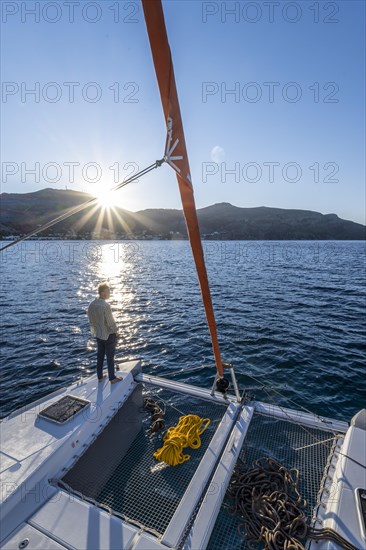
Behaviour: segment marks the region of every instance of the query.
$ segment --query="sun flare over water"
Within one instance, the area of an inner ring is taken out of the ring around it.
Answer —
[[[118,197],[116,192],[107,187],[101,186],[90,190],[90,193],[96,198],[97,202],[97,206],[102,206],[104,209],[108,208],[112,208],[117,205],[116,202]]]
[[[95,194],[97,201],[98,205],[105,208],[111,208],[117,204],[115,204],[116,198],[116,194],[109,190],[104,189],[103,191],[102,189],[96,193]]]
[[[119,194],[116,189],[101,185],[88,190],[90,196],[94,198],[93,203],[75,224],[74,231],[80,231],[85,227],[92,239],[95,238],[107,239],[123,237],[132,235],[131,227],[125,217],[124,195]]]
[[[106,187],[101,186],[90,190],[89,193],[96,198],[96,206],[100,207],[104,210],[112,210],[116,208],[126,208],[126,203],[128,207],[128,201],[126,201],[126,192],[122,192],[122,194],[120,190],[114,190],[105,186]]]

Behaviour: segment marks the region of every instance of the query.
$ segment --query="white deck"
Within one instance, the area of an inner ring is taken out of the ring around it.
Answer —
[[[355,546],[355,548],[362,550],[366,549],[366,534],[362,526],[359,503],[356,494],[356,488],[366,489],[366,430],[351,426],[348,431],[341,449],[337,449],[333,461],[328,471],[328,475],[321,498],[321,504],[319,508],[317,528],[330,528],[334,530]],[[336,550],[340,547],[330,542],[323,541],[318,543],[312,542],[310,550]]]
[[[117,384],[111,385],[106,377],[100,384],[95,375],[66,388],[50,397],[39,401],[29,407],[25,407],[1,422],[1,466],[2,488],[0,500],[1,506],[2,538],[6,537],[22,521],[49,499],[55,491],[48,483],[48,479],[57,475],[65,467],[73,461],[73,457],[82,451],[84,445],[88,445],[98,432],[102,430],[112,414],[125,400],[136,385],[130,370],[138,368],[138,362],[121,363],[120,375],[124,380]],[[62,426],[38,416],[38,412],[67,393],[91,401],[90,406]]]

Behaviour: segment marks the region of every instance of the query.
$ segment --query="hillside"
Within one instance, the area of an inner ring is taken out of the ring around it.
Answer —
[[[236,207],[228,203],[221,203],[197,210],[202,237],[210,239],[266,240],[364,240],[366,236],[366,226],[339,218],[336,214],[322,214],[311,211],[263,207],[249,208]],[[133,213],[118,207],[101,217],[101,209],[93,206],[54,226],[41,236],[65,238],[186,238],[186,230],[182,211],[171,209],[149,209]],[[2,237],[25,234],[67,210],[89,199],[90,195],[84,193],[68,190],[45,189],[34,193],[20,194],[1,193],[0,232]]]

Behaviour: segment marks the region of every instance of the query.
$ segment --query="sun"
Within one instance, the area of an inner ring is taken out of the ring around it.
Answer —
[[[115,193],[109,190],[100,190],[95,195],[97,199],[98,205],[104,208],[111,208],[116,205],[115,204]]]
[[[95,186],[89,190],[90,194],[95,197],[96,205],[104,210],[112,210],[118,208],[125,208],[125,195],[121,195],[119,191],[106,185],[102,185]]]

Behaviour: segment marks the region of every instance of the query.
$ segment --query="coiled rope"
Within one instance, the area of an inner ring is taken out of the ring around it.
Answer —
[[[163,437],[164,445],[155,452],[153,456],[156,460],[164,462],[171,466],[175,466],[184,462],[190,459],[190,455],[183,453],[183,449],[187,447],[194,449],[198,449],[201,445],[201,441],[200,437],[210,424],[210,418],[201,418],[197,415],[189,414],[191,415],[181,416],[177,425],[169,428]]]
[[[230,503],[227,507],[230,514],[239,516],[238,533],[244,538],[250,537],[252,543],[261,542],[265,544],[265,550],[305,550],[301,541],[310,538],[317,540],[332,540],[346,550],[358,550],[332,529],[313,529],[308,525],[305,513],[306,503],[298,491],[299,471],[294,468],[288,469],[273,459],[269,458],[262,458],[255,461],[249,471],[243,473],[237,465],[234,471],[227,494]]]
[[[150,436],[153,433],[157,432],[165,428],[165,422],[163,418],[165,413],[157,403],[154,399],[149,397],[144,399],[144,408],[151,413],[151,425],[148,432]]]

